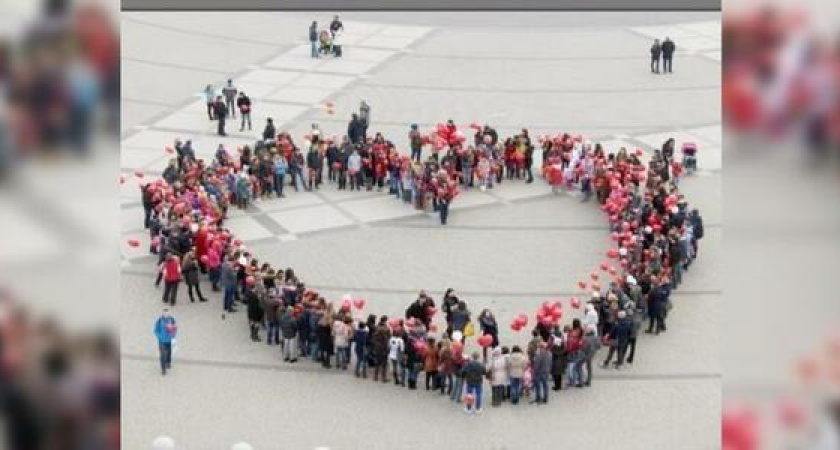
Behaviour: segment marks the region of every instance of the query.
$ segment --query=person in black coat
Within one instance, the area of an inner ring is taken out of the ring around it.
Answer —
[[[214,105],[214,113],[217,119],[218,124],[218,128],[217,132],[219,136],[227,136],[225,131],[225,127],[226,117],[228,113],[228,109],[222,96],[218,96]]]
[[[267,120],[266,126],[263,132],[263,140],[272,140],[276,139],[277,135],[275,127],[273,121],[273,119],[269,117]]]
[[[247,311],[251,332],[251,339],[256,342],[260,342],[259,329],[262,323],[264,316],[264,311],[260,299],[253,286],[248,286],[245,291],[245,302],[247,305]]]
[[[617,323],[612,328],[609,334],[610,346],[608,354],[606,359],[601,367],[607,368],[613,356],[617,353],[617,358],[614,364],[616,369],[620,369],[624,362],[626,352],[633,329],[633,325],[630,319],[627,318],[625,311],[619,311]]]
[[[659,68],[662,50],[662,48],[659,40],[656,39],[650,50],[651,58],[651,73],[659,73]]]
[[[189,251],[185,256],[181,269],[184,280],[188,288],[189,297],[191,302],[195,303],[194,290],[197,294],[200,302],[206,302],[207,300],[201,292],[199,284],[199,267],[193,251]]]
[[[364,125],[358,115],[354,113],[348,126],[348,136],[352,144],[362,144],[364,135]]]
[[[648,296],[648,306],[650,321],[649,327],[645,332],[649,334],[654,332],[657,336],[661,331],[666,331],[665,318],[666,309],[670,294],[670,290],[666,283],[656,280]]]
[[[670,40],[667,36],[661,46],[663,61],[663,71],[666,73],[672,73],[672,63],[673,55],[675,51],[676,47],[674,42]]]

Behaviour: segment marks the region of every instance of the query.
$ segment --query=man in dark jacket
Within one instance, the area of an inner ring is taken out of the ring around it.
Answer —
[[[297,350],[298,344],[297,340],[299,328],[297,318],[294,317],[293,311],[293,307],[287,307],[283,313],[280,322],[280,327],[283,339],[283,351],[284,361],[292,363],[297,362]]]
[[[217,135],[221,136],[227,136],[225,131],[225,127],[226,117],[228,113],[228,109],[222,96],[218,96],[216,101],[214,105],[214,113],[217,119],[218,125]]]
[[[618,311],[618,322],[612,328],[609,335],[610,343],[610,348],[606,359],[601,367],[607,368],[614,354],[617,354],[617,358],[614,364],[616,369],[620,369],[624,362],[625,355],[632,331],[633,324],[627,317],[625,311]]]
[[[352,144],[359,144],[363,143],[363,125],[357,114],[353,113],[351,117],[351,121],[349,122],[347,134]]]
[[[266,126],[263,132],[263,140],[273,140],[277,138],[277,135],[275,127],[273,123],[273,119],[269,117],[267,120]]]
[[[661,56],[662,51],[660,41],[656,39],[650,50],[651,58],[651,69],[652,73],[659,73],[659,68]]]
[[[424,305],[425,299],[422,293],[418,297],[416,301],[411,304],[407,309],[405,315],[407,319],[415,318],[417,320],[425,324],[426,322],[427,313],[426,309]]]
[[[662,331],[666,331],[665,319],[665,315],[670,293],[670,288],[660,280],[656,280],[648,296],[648,307],[650,323],[646,333],[653,333],[657,335]],[[656,328],[654,332],[654,327]]]
[[[373,358],[375,363],[373,380],[377,382],[381,374],[382,383],[388,383],[388,359],[389,341],[391,336],[387,323],[388,317],[382,315],[372,337]]]
[[[676,47],[674,42],[670,40],[667,36],[661,47],[663,59],[663,71],[666,73],[672,73],[672,63],[673,55],[675,51]]]
[[[318,43],[319,37],[318,33],[317,22],[313,21],[309,29],[309,39],[311,46],[311,58],[319,58],[319,52]]]

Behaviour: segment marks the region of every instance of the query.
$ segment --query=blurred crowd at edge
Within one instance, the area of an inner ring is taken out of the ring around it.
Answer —
[[[5,175],[16,165],[37,158],[48,157],[68,152],[83,154],[89,153],[94,132],[119,132],[119,97],[120,87],[119,35],[113,19],[103,7],[95,3],[67,0],[42,0],[41,14],[21,29],[22,33],[11,36],[6,33],[0,35],[0,164],[0,174]]]
[[[27,183],[42,182],[41,164],[61,170],[70,160],[85,163],[67,169],[84,176],[81,170],[103,162],[93,155],[98,142],[115,142],[119,129],[119,38],[116,15],[103,1],[39,0],[36,13],[18,22],[15,12],[25,16],[33,3],[0,2],[5,25],[0,25],[0,189],[6,208],[3,214],[22,214],[15,204],[21,174],[25,174]],[[0,448],[14,450],[69,449],[119,449],[119,351],[115,330],[73,329],[59,316],[54,319],[32,305],[30,298],[19,297],[20,283],[44,282],[61,283],[62,276],[98,276],[91,269],[73,269],[71,263],[63,274],[43,272],[0,287]],[[19,265],[15,259],[3,257],[4,279]],[[68,298],[78,298],[79,294],[68,287],[64,290]],[[70,184],[63,195],[74,195],[74,188]],[[14,239],[38,239],[25,233]],[[55,208],[53,204],[41,204],[35,208]]]
[[[722,448],[729,450],[777,449],[828,450],[840,448],[840,330],[837,297],[818,294],[837,292],[837,282],[824,274],[838,271],[837,250],[837,242],[836,191],[840,145],[840,7],[837,2],[769,0],[734,0],[724,3],[722,37],[723,41],[722,100],[725,142],[723,199],[726,203],[726,257],[725,301],[730,304],[727,315],[720,309],[724,341],[734,344],[720,347],[724,364],[724,409],[722,417]],[[744,337],[782,333],[779,339],[763,340],[768,345],[752,345],[762,340]],[[752,366],[752,376],[738,378],[739,367]],[[761,321],[743,320],[756,310],[763,310]],[[776,325],[790,320],[790,329],[780,330]],[[769,273],[781,275],[777,280],[761,279]],[[815,316],[826,317],[820,324],[810,322]],[[753,354],[770,354],[766,359],[749,357]],[[791,369],[784,374],[777,373],[786,365]],[[776,365],[755,362],[776,360]]]

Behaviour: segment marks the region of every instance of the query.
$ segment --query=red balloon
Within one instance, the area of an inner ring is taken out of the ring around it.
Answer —
[[[607,271],[609,267],[609,266],[607,262],[602,262],[600,265],[600,269],[603,271]]]
[[[465,405],[470,406],[472,406],[475,402],[475,395],[473,394],[466,394],[464,397],[464,401]]]
[[[606,254],[609,258],[613,259],[618,258],[619,254],[619,251],[616,249],[609,249]]]
[[[420,340],[416,340],[413,345],[416,352],[423,356],[427,350],[427,345],[424,341]]]
[[[520,332],[522,330],[522,326],[520,322],[516,321],[514,321],[510,326],[512,330],[516,332]]]
[[[599,274],[595,271],[594,271],[590,273],[590,276],[593,281],[598,281],[599,277]]]
[[[129,241],[128,239],[128,245],[132,247],[138,247],[140,244],[139,240],[134,239],[130,239]]]
[[[353,300],[353,303],[356,309],[360,310],[364,308],[365,304],[366,303],[364,299],[360,298],[357,298]]]
[[[209,257],[206,255],[202,255],[200,259],[201,263],[205,265],[209,264]]]
[[[576,297],[572,297],[570,298],[570,302],[571,306],[575,309],[579,309],[581,307],[581,303],[579,299]]]
[[[142,178],[144,177],[144,173],[140,170],[136,170],[134,173],[134,175],[138,178]]]
[[[488,347],[492,344],[493,340],[492,336],[488,334],[486,334],[477,339],[479,345],[484,348]]]
[[[351,301],[348,299],[344,299],[346,300],[343,300],[341,308],[342,311],[349,312],[351,308]]]
[[[246,284],[249,286],[253,286],[256,284],[256,280],[254,276],[248,276],[246,279]]]
[[[459,341],[456,340],[451,343],[451,349],[453,353],[460,354],[463,350],[463,344]]]
[[[233,245],[236,247],[238,247],[242,245],[242,241],[238,239],[237,239],[233,241]]]
[[[587,284],[586,282],[581,281],[579,282],[578,283],[578,287],[582,290],[586,290]]]

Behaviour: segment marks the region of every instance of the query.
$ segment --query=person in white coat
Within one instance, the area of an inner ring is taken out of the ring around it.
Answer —
[[[586,309],[585,316],[583,320],[584,329],[585,328],[591,325],[595,328],[597,334],[599,318],[598,314],[593,303],[586,304]]]
[[[501,405],[505,392],[505,387],[508,383],[507,361],[500,348],[496,347],[492,351],[491,357],[487,364],[486,368],[489,374],[492,388],[491,395],[492,406],[497,407]]]

